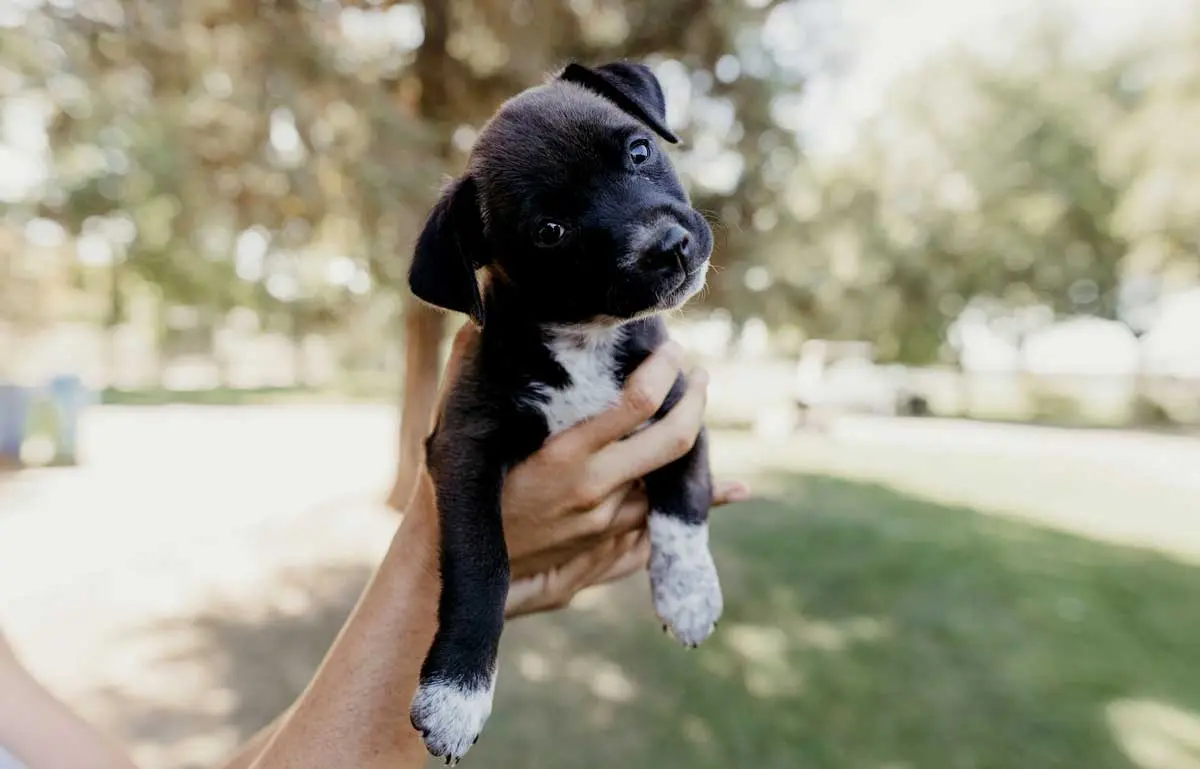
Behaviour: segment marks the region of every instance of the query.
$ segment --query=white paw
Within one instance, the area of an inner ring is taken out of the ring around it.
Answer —
[[[708,546],[708,524],[689,524],[659,513],[651,513],[649,527],[652,547],[649,567],[653,601],[659,618],[678,641],[693,648],[706,639],[714,630],[723,610],[723,600],[717,571]]]
[[[477,740],[491,711],[495,679],[480,688],[471,688],[449,681],[423,681],[413,699],[410,713],[413,726],[421,734],[430,753],[434,756],[444,758],[447,765],[455,764]]]

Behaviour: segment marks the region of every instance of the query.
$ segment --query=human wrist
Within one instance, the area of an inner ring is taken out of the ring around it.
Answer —
[[[419,562],[436,568],[438,559],[440,533],[434,492],[428,475],[423,466],[419,471],[416,487],[396,534],[396,543],[403,543],[402,549],[408,562]]]

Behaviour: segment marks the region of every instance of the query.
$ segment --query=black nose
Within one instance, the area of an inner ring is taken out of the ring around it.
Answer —
[[[673,224],[661,235],[658,241],[649,251],[647,255],[651,263],[657,267],[684,267],[688,261],[692,246],[692,237],[686,229],[679,225]]]

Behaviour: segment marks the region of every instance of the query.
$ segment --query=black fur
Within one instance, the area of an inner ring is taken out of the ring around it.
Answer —
[[[644,66],[623,62],[617,62],[592,69],[573,63],[567,66],[560,77],[565,80],[578,83],[612,100],[615,104],[650,126],[657,134],[670,143],[678,143],[678,138],[666,127],[665,97],[657,80]]]
[[[485,265],[486,252],[483,228],[474,180],[468,176],[451,183],[433,210],[418,240],[410,273],[410,285],[415,295],[436,306],[470,315],[477,323],[483,324],[482,301],[478,288],[476,271]]]
[[[422,669],[422,684],[441,683],[472,690],[488,687],[493,677],[510,574],[499,507],[504,473],[539,448],[553,430],[544,411],[549,394],[576,385],[551,348],[550,339],[620,330],[609,374],[618,385],[667,337],[658,312],[679,306],[701,287],[712,246],[711,229],[690,203],[670,164],[650,133],[678,141],[666,126],[664,98],[656,78],[642,65],[620,62],[593,69],[571,64],[557,77],[508,101],[482,130],[464,176],[449,186],[417,241],[410,277],[413,292],[426,302],[469,315],[483,328],[476,347],[468,351],[426,445],[428,466],[435,486],[442,530],[441,583],[438,632]],[[712,498],[705,436],[702,432],[690,454],[645,478],[653,510],[687,523],[704,523]],[[444,712],[427,704],[423,709],[414,704],[413,719],[433,753],[457,760],[466,747],[439,733]],[[680,399],[686,386],[681,376],[656,419]]]

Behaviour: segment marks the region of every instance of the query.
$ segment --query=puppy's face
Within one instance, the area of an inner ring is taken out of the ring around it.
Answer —
[[[640,65],[621,63],[593,69],[571,65],[556,80],[526,91],[506,103],[480,133],[465,176],[452,185],[434,211],[417,246],[410,279],[416,294],[427,301],[483,319],[474,274],[481,267],[490,281],[501,281],[533,321],[556,323],[613,323],[680,306],[704,285],[713,237],[706,220],[693,208],[657,138],[677,141],[665,125],[663,92],[651,72]]]

